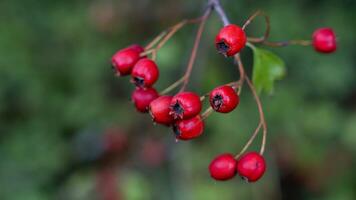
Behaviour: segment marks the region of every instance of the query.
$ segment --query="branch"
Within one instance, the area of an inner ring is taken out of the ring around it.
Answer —
[[[221,5],[220,0],[210,0],[210,2],[213,6],[213,7],[221,20],[223,22],[224,26],[226,26],[230,24],[230,22],[227,16],[226,15],[226,14]]]

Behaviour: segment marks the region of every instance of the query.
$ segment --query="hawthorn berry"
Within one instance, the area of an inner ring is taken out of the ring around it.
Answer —
[[[144,52],[144,48],[139,45],[135,44],[128,47],[118,51],[113,55],[111,60],[112,62],[112,67],[115,72],[118,76],[122,76],[127,75],[131,73],[133,67],[141,57],[140,58],[140,53]]]
[[[233,56],[237,53],[243,48],[244,48],[247,40],[246,35],[243,29],[240,27],[234,24],[230,24],[222,28],[217,35],[215,39],[215,45],[219,53],[223,54],[225,56]]]
[[[254,182],[260,179],[263,175],[266,169],[266,165],[265,160],[262,155],[256,152],[249,152],[242,156],[237,162],[237,171],[238,173],[241,177],[249,182]]]
[[[333,29],[329,28],[319,28],[321,29],[317,29],[313,34],[313,45],[315,50],[322,53],[331,53],[335,51],[337,47],[336,41],[336,37],[334,32]]]
[[[216,180],[227,180],[233,178],[236,174],[236,160],[235,160],[233,155],[228,153],[226,153],[218,156],[213,159],[209,166],[209,170],[211,177],[215,179]]]
[[[133,44],[134,45],[130,45],[128,48],[132,49],[140,53],[144,52],[144,48],[141,46],[137,44]]]
[[[134,102],[135,106],[138,111],[143,113],[148,112],[149,105],[154,99],[158,98],[159,95],[157,91],[153,88],[136,88],[134,92],[132,94],[132,101]]]
[[[173,130],[175,134],[177,139],[184,140],[188,140],[193,139],[200,136],[203,133],[204,129],[204,123],[200,115],[198,115],[194,117],[189,119],[184,120],[180,120],[176,122],[175,123],[173,126]]]
[[[145,58],[143,58],[136,63],[132,70],[131,77],[132,75],[132,81],[136,86],[141,87],[149,87],[153,85],[158,79],[159,75],[159,71],[157,66],[155,62],[149,59]]]
[[[192,92],[180,92],[173,97],[170,104],[170,115],[172,115],[174,119],[187,119],[195,116],[201,112],[202,107],[200,99],[200,97],[196,94]]]
[[[239,97],[234,89],[230,86],[225,85],[216,88],[210,92],[209,99],[211,107],[216,111],[222,113],[226,113],[230,112],[236,108],[239,103]]]
[[[172,116],[168,113],[170,113],[170,104],[173,97],[172,96],[164,95],[165,96],[161,96],[151,102],[149,106],[149,112],[151,115],[154,122],[161,124],[168,125],[172,124],[174,120]]]

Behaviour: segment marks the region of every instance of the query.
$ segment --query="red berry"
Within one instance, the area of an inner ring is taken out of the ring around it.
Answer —
[[[149,59],[145,58],[143,58],[136,63],[132,70],[132,81],[136,86],[141,87],[149,87],[153,85],[158,79],[159,75],[159,71],[157,66],[155,62]]]
[[[214,160],[210,163],[209,168],[209,170],[211,177],[217,180],[227,180],[233,178],[236,174],[236,161],[232,155],[228,153],[224,154],[222,154],[214,158]]]
[[[198,115],[194,117],[186,120],[181,120],[176,122],[173,126],[173,130],[175,134],[177,139],[186,140],[194,139],[194,138],[198,137],[203,133],[204,129],[204,123],[199,115]]]
[[[132,94],[132,100],[134,103],[137,110],[144,113],[144,112],[148,112],[148,108],[150,103],[159,96],[158,92],[153,88],[136,88],[134,92]]]
[[[187,119],[195,116],[200,113],[202,107],[200,99],[200,97],[196,94],[192,92],[180,92],[172,98],[170,105],[170,115],[172,115],[174,119]]]
[[[130,45],[128,48],[132,49],[140,53],[144,52],[144,48],[141,46],[137,44],[133,44],[134,45]]]
[[[237,171],[240,176],[249,182],[254,182],[260,179],[263,175],[266,169],[266,164],[264,158],[259,153],[255,152],[249,152],[244,155],[238,160],[237,165]]]
[[[173,97],[171,96],[160,96],[160,97],[151,102],[149,106],[149,111],[152,117],[154,122],[166,125],[168,125],[172,124],[174,120],[172,116],[168,113],[170,113],[170,104]]]
[[[313,45],[316,51],[323,53],[331,53],[335,51],[337,47],[336,41],[336,37],[334,33],[333,29],[329,28],[319,28],[321,29],[317,29],[313,34]]]
[[[230,86],[225,85],[216,88],[210,92],[210,96],[209,99],[211,107],[217,112],[226,113],[230,112],[236,108],[239,103],[239,97],[234,89]]]
[[[246,35],[243,29],[236,25],[232,24],[231,24],[222,28],[215,38],[215,44],[218,51],[225,56],[232,56],[239,52],[243,47],[244,49],[247,40]]]
[[[141,53],[145,50],[140,46],[135,44],[130,46],[115,53],[112,58],[112,66],[114,70],[117,75],[122,76],[127,75],[131,73],[133,67],[141,57],[140,58],[140,53]]]

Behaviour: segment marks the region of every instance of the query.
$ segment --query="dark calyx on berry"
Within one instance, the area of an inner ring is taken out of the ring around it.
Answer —
[[[224,55],[226,55],[226,52],[229,51],[230,47],[223,41],[219,42],[216,44],[216,45],[218,52]]]
[[[138,87],[143,87],[145,83],[144,80],[144,78],[138,77],[134,77],[133,80],[134,84]]]
[[[219,110],[221,106],[222,106],[224,101],[223,102],[223,98],[222,95],[218,94],[219,95],[215,95],[213,98],[213,109],[215,110]]]
[[[174,116],[172,117],[176,119],[178,118],[182,118],[184,113],[184,109],[182,107],[177,100],[176,103],[172,106],[171,107],[171,111],[172,109],[171,114]]]

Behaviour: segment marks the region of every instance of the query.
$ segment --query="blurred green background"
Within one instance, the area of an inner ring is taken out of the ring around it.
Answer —
[[[356,59],[355,34],[356,0],[303,0],[295,1],[273,0],[268,1],[254,0],[239,1],[221,0],[232,23],[242,24],[256,9],[261,9],[271,16],[271,40],[292,39],[308,39],[316,28],[327,26],[333,27],[338,37],[338,51],[330,55],[317,54],[311,47],[293,47],[270,49],[286,61],[288,73],[283,81],[278,81],[273,95],[262,95],[269,131],[266,156],[268,164],[267,174],[258,182],[250,185],[237,177],[228,182],[216,182],[209,177],[207,167],[213,157],[224,152],[237,153],[257,125],[258,115],[254,100],[246,87],[243,91],[240,106],[231,114],[214,114],[206,120],[206,130],[203,136],[191,142],[175,142],[171,130],[165,127],[153,126],[149,116],[137,113],[129,100],[133,87],[126,78],[115,78],[110,68],[110,59],[114,52],[132,43],[146,44],[162,30],[184,18],[193,18],[202,14],[206,1],[160,0],[60,0],[5,0],[0,3],[0,200],[43,200],[47,199],[70,200],[148,200],[152,199],[193,200],[277,199],[344,200],[356,199],[356,174],[355,169],[356,147]],[[214,13],[206,26],[189,89],[202,94],[221,84],[238,79],[238,74],[232,60],[224,58],[216,53],[213,42],[215,35],[222,25]],[[159,52],[157,62],[162,73],[156,89],[161,90],[177,79],[184,71],[193,43],[196,26],[190,25],[181,31]],[[263,20],[259,18],[248,29],[248,35],[258,36],[264,32]],[[245,49],[242,54],[246,66],[250,74],[252,62],[251,50]],[[258,150],[260,143],[259,137],[251,150]]]

